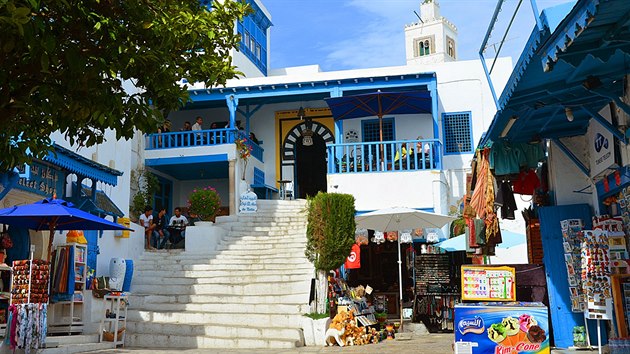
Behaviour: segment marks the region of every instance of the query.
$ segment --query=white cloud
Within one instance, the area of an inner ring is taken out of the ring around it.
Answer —
[[[397,65],[402,65],[405,61],[404,24],[414,22],[415,16],[412,11],[417,8],[419,4],[418,0],[392,0],[388,1],[376,0],[352,0],[346,5],[356,11],[356,27],[351,31],[340,35],[339,40],[328,44],[323,49],[327,53],[322,66],[340,69],[377,67]]]

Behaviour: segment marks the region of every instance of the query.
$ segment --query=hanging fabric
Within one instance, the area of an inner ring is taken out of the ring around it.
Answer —
[[[357,269],[361,268],[360,255],[360,247],[359,245],[355,243],[352,247],[350,254],[347,258],[345,264],[345,268],[348,269]]]

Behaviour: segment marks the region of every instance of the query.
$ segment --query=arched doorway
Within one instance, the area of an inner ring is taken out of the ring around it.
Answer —
[[[296,168],[297,190],[295,192],[297,197],[302,198],[315,195],[320,191],[327,192],[326,167],[326,147],[323,138],[313,133],[312,140],[312,145],[304,145],[304,137],[300,137],[295,146],[296,154]]]
[[[331,131],[325,126],[316,121],[308,121],[297,125],[287,134],[283,142],[282,149],[282,165],[286,167],[293,167],[293,174],[294,185],[293,189],[295,197],[300,198],[306,198],[307,195],[311,196],[316,195],[320,191],[327,192],[327,181],[326,176],[327,172],[326,149],[326,144],[330,143],[334,143],[334,137]],[[312,143],[304,144],[304,135],[310,135]],[[288,177],[286,173],[285,169],[285,178]]]

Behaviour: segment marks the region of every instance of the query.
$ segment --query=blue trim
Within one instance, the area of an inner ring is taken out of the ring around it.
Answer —
[[[267,77],[267,59],[268,55],[267,40],[268,36],[267,31],[272,24],[270,20],[253,0],[245,0],[251,6],[254,11],[253,13],[237,23],[237,31],[241,38],[239,50]],[[254,48],[251,48],[250,43],[245,42],[250,39],[253,41]]]
[[[262,85],[242,86],[189,90],[190,97],[192,104],[211,101],[216,101],[218,107],[224,107],[225,94],[233,94],[241,99],[286,96],[316,94],[326,94],[330,97],[341,97],[337,94],[343,93],[350,95],[357,91],[380,89],[384,91],[394,88],[424,89],[432,82],[436,82],[435,72],[417,72],[419,73],[342,79],[315,81],[290,82]]]
[[[471,111],[464,111],[460,112],[442,112],[443,132],[443,137],[444,141],[443,148],[443,155],[456,155],[469,154],[474,152],[473,129],[472,115]],[[447,134],[446,129],[446,115],[468,115],[469,133],[470,149],[465,151],[454,152],[450,152],[450,153],[446,151],[447,147],[447,140],[450,134]]]
[[[228,161],[228,154],[216,154],[214,155],[188,156],[178,157],[159,158],[149,159],[145,159],[145,165],[148,166],[181,165],[188,164],[202,163],[215,162],[223,162]]]
[[[65,169],[69,171],[113,186],[117,186],[117,176],[120,176],[124,173],[95,162],[71,151],[56,144],[53,144],[54,152],[50,152],[43,160]]]
[[[438,115],[439,109],[438,104],[438,100],[437,81],[433,81],[428,85],[428,89],[430,93],[432,100],[432,108],[431,113],[433,121],[433,137],[438,139],[439,135],[439,128]]]

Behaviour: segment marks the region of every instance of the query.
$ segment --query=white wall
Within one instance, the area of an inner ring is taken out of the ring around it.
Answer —
[[[408,172],[401,172],[342,174],[331,174],[327,176],[328,180],[328,192],[334,192],[351,194],[358,198],[355,202],[355,208],[359,211],[364,211],[380,209],[390,207],[428,208],[434,208],[434,212],[448,214],[442,202],[443,196],[442,191],[443,187],[441,173],[436,171],[427,171],[421,172],[412,171]],[[434,186],[436,180],[438,185]]]

